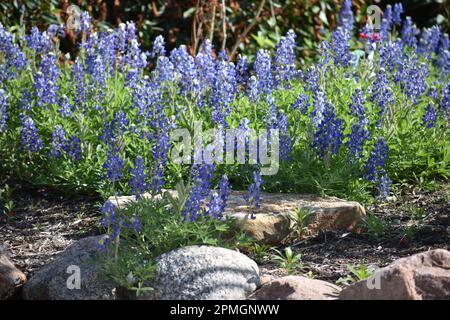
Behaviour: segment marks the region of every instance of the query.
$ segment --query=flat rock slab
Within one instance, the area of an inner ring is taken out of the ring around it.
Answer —
[[[251,300],[332,300],[337,299],[341,288],[333,284],[320,280],[312,279],[301,276],[288,276],[276,279],[262,285],[262,287],[252,294],[249,298]]]
[[[409,257],[398,259],[386,267],[379,270],[371,277],[367,280],[360,281],[342,290],[338,299],[347,300],[450,300],[450,252],[443,249],[438,249],[417,254]]]
[[[0,300],[5,299],[14,294],[16,288],[22,285],[26,282],[26,278],[25,274],[15,267],[13,263],[9,259],[5,249],[0,246]]]
[[[147,285],[155,290],[145,294],[138,299],[149,300],[211,300],[215,299],[222,300],[243,300],[260,285],[259,274],[259,269],[256,263],[246,256],[236,251],[220,247],[206,246],[189,246],[170,251],[157,258],[156,277]]]
[[[225,213],[226,216],[237,218],[240,226],[259,243],[277,245],[281,243],[293,230],[293,223],[289,216],[298,208],[310,210],[314,214],[308,227],[305,233],[307,235],[313,235],[320,231],[339,230],[344,230],[358,232],[360,223],[363,219],[365,215],[365,210],[363,206],[356,202],[345,201],[334,197],[320,197],[306,194],[262,193],[262,201],[259,209],[246,205],[244,198],[245,192],[236,191],[232,191],[229,197]],[[131,201],[135,201],[135,196],[121,196],[119,197],[112,197],[108,200],[120,207]],[[256,219],[248,219],[251,214],[255,215]],[[176,195],[175,191],[169,191],[171,194]],[[144,197],[151,197],[147,193]]]
[[[116,298],[113,291],[116,286],[102,276],[96,261],[98,250],[99,235],[79,240],[70,246],[63,252],[58,255],[55,260],[51,262],[38,271],[23,288],[23,298],[29,300],[108,300]],[[77,267],[79,271],[80,286],[78,289],[76,283]]]

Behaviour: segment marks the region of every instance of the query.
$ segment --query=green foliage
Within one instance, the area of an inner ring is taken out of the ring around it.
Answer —
[[[376,271],[375,267],[365,265],[362,261],[359,265],[355,266],[351,265],[347,265],[347,270],[351,273],[345,277],[343,277],[339,278],[336,282],[338,284],[342,284],[347,286],[353,283],[360,281],[365,280],[372,276]]]
[[[389,227],[389,226],[388,222],[381,218],[370,212],[367,212],[366,216],[365,216],[363,225],[364,229],[364,231],[371,239],[376,240],[384,237]]]
[[[313,212],[307,209],[301,208],[297,208],[293,213],[288,216],[291,220],[293,224],[293,230],[297,238],[302,238],[308,226],[311,222],[314,216]]]
[[[380,128],[374,127],[378,120],[378,106],[370,101],[365,102],[366,113],[371,124],[370,128],[372,140],[365,145],[362,159],[356,165],[349,165],[345,147],[327,161],[320,160],[311,146],[312,127],[309,116],[290,107],[300,93],[306,94],[312,106],[313,102],[312,93],[304,91],[303,81],[291,81],[289,90],[281,89],[274,92],[277,108],[287,116],[290,135],[294,142],[290,161],[281,162],[279,172],[275,175],[265,177],[264,189],[269,192],[297,192],[336,196],[368,203],[372,201],[375,184],[361,178],[362,169],[377,137],[386,137],[389,150],[387,172],[394,183],[414,183],[433,188],[433,181],[449,179],[450,141],[445,138],[449,129],[448,122],[439,119],[436,128],[426,129],[421,123],[425,107],[430,103],[437,103],[426,95],[413,109],[400,87],[394,87],[396,116],[383,121]],[[93,108],[97,103],[94,92],[89,98],[87,112],[77,110],[73,117],[62,117],[59,113],[57,104],[42,108],[33,108],[33,116],[45,146],[43,152],[31,154],[20,150],[20,104],[24,89],[33,87],[28,69],[19,78],[3,83],[7,90],[11,106],[8,112],[10,130],[0,134],[0,174],[28,184],[52,186],[72,191],[96,191],[106,197],[111,194],[111,186],[104,182],[105,172],[103,166],[106,159],[107,147],[100,139],[105,123],[113,120],[115,114],[123,109],[130,123],[135,124],[139,119],[132,100],[133,92],[124,85],[124,75],[117,71],[106,80],[105,97],[100,108]],[[344,120],[346,135],[354,119],[347,114],[352,94],[356,88],[367,90],[373,79],[365,77],[367,66],[364,60],[354,72],[361,79],[360,84],[346,77],[343,69],[330,66],[328,74],[320,82],[330,102],[334,104],[338,116]],[[206,108],[202,112],[185,97],[172,94],[178,90],[168,83],[162,98],[168,103],[164,106],[167,117],[179,116],[178,126],[192,129],[194,121],[202,120],[206,129],[210,120],[211,108]],[[239,95],[232,104],[232,112],[226,121],[235,129],[244,117],[248,118],[253,129],[264,128],[264,120],[270,106],[263,100],[253,104],[245,95]],[[64,154],[58,159],[49,159],[48,155],[52,132],[56,124],[62,125],[68,136],[76,133],[80,135],[82,156],[80,161],[73,161]],[[148,167],[152,163],[151,153],[156,141],[149,143],[133,131],[133,126],[129,126],[121,137],[123,148],[120,155],[124,160],[125,168],[130,168],[137,154],[143,156]],[[235,189],[246,189],[253,166],[236,165],[218,166],[217,171],[227,174]],[[170,160],[165,170],[166,188],[174,188],[178,180],[186,178],[189,172],[188,166],[174,164]],[[66,64],[60,68],[59,87],[61,96],[67,96],[72,104],[75,100],[76,93],[70,81],[71,67]],[[126,169],[125,176],[115,187],[125,193],[131,192],[127,183],[130,177]],[[175,110],[179,106],[187,106],[187,112],[181,115]],[[430,66],[430,74],[436,74],[435,66]],[[144,128],[151,134],[156,128]]]
[[[185,221],[181,215],[173,209],[166,195],[162,197],[148,198],[142,198],[138,201],[128,203],[124,208],[116,210],[115,218],[131,225],[135,218],[141,222],[141,227],[137,229],[129,227],[121,229],[117,251],[113,240],[107,247],[107,252],[101,257],[106,274],[123,287],[134,290],[138,293],[143,291],[150,290],[147,283],[154,277],[155,265],[155,259],[161,254],[177,248],[193,245],[206,245],[219,246],[234,249],[249,246],[250,239],[241,233],[236,227],[236,222],[232,219],[216,220],[204,216],[197,222]]]
[[[400,207],[400,209],[405,211],[409,215],[409,220],[402,230],[404,235],[408,240],[412,239],[418,230],[429,220],[430,214],[427,214],[426,210],[413,204],[405,204]]]
[[[268,261],[269,257],[270,256],[269,251],[274,249],[269,245],[254,243],[251,247],[250,245],[250,250],[252,257],[258,264],[262,264]]]
[[[0,188],[0,219],[3,215],[4,216],[6,217],[8,221],[14,218],[14,202],[12,196],[12,190],[7,184],[3,186],[5,187]]]
[[[277,249],[271,249],[276,253],[272,255],[272,260],[278,263],[279,266],[287,271],[288,274],[292,274],[297,271],[301,271],[305,268],[301,261],[302,257],[301,253],[295,254],[290,247],[286,247],[282,252]]]

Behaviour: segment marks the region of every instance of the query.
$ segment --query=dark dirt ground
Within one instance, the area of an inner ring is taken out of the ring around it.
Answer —
[[[0,212],[0,242],[10,253],[12,262],[29,277],[38,269],[44,265],[60,252],[75,241],[81,238],[99,233],[98,226],[100,198],[89,196],[72,196],[61,194],[55,195],[55,191],[49,191],[45,189],[31,189],[14,185],[12,195],[14,210],[8,215]]]
[[[306,269],[298,271],[294,274],[302,274],[309,272],[314,278],[333,282],[350,274],[347,265],[356,265],[363,263],[368,266],[382,267],[401,257],[436,248],[450,249],[450,184],[437,191],[431,192],[418,191],[414,189],[404,190],[402,195],[396,200],[384,204],[374,205],[365,209],[385,221],[387,226],[382,237],[375,238],[367,234],[355,234],[328,232],[292,244],[293,251],[302,255],[301,260]],[[47,263],[57,254],[78,239],[99,233],[98,223],[101,198],[90,196],[72,196],[65,194],[55,195],[54,191],[43,189],[38,190],[14,186],[12,196],[15,206],[11,216],[0,213],[0,242],[11,254],[12,262],[30,278],[34,272]],[[262,274],[277,277],[287,273],[272,261],[260,265]],[[413,224],[415,231],[410,238],[406,236],[406,229]]]

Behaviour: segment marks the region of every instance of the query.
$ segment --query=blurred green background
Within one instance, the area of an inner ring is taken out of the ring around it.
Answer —
[[[253,54],[259,47],[273,47],[281,35],[291,28],[295,30],[298,36],[298,50],[303,60],[314,55],[318,42],[326,35],[326,31],[335,26],[342,0],[144,0],[115,0],[103,1],[97,0],[85,1],[79,0],[65,1],[49,0],[43,1],[3,0],[0,4],[1,15],[0,22],[8,26],[20,24],[21,14],[26,28],[36,25],[43,29],[53,23],[64,23],[67,18],[67,8],[73,4],[90,13],[96,28],[100,31],[115,27],[120,23],[132,20],[136,23],[143,48],[149,50],[156,35],[163,34],[170,49],[181,44],[186,44],[193,54],[206,37],[212,40],[217,51],[224,49],[231,55],[241,52],[247,55]],[[438,23],[445,32],[449,31],[449,0],[412,0],[402,2],[407,15],[412,17],[419,27],[429,26]],[[361,23],[365,21],[364,14],[368,5],[378,4],[383,10],[387,4],[392,4],[399,1],[375,1],[353,0],[353,7],[357,22]],[[77,37],[69,31],[61,43],[61,49],[65,52],[76,52]]]

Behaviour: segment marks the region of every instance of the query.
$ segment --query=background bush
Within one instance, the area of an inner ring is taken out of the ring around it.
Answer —
[[[10,26],[19,25],[23,13],[23,22],[27,30],[36,25],[42,30],[46,29],[51,23],[65,22],[67,18],[67,8],[72,4],[78,5],[81,9],[89,12],[99,30],[104,30],[116,27],[122,22],[133,21],[137,24],[139,38],[144,50],[150,50],[152,42],[157,35],[161,34],[167,39],[168,49],[172,49],[182,44],[186,44],[192,54],[206,38],[210,38],[217,50],[225,48],[230,54],[240,38],[239,50],[247,55],[254,55],[259,47],[273,48],[279,40],[289,29],[293,29],[299,36],[297,49],[300,59],[306,59],[317,53],[317,45],[326,35],[326,30],[335,28],[340,7],[340,0],[181,0],[91,1],[45,0],[41,1],[7,0],[0,3],[1,16],[0,21],[3,25]],[[449,31],[448,2],[444,0],[402,0],[406,16],[411,16],[419,27],[429,27],[435,24],[440,25],[443,31]],[[367,6],[377,4],[384,10],[387,4],[392,4],[398,1],[389,0],[376,1],[353,0],[353,9],[358,23],[363,21]],[[77,48],[75,35],[69,31],[61,43],[61,51],[75,53]],[[261,3],[262,8],[258,19],[254,19]],[[224,19],[222,3],[226,5]]]

